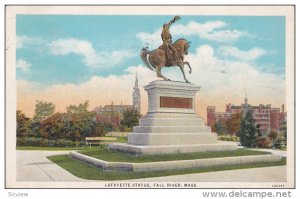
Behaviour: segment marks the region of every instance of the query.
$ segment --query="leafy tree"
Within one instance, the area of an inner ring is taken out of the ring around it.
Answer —
[[[53,140],[58,139],[63,139],[65,138],[64,123],[64,117],[66,117],[66,115],[62,113],[57,113],[53,115],[44,120],[40,123],[40,134],[39,132],[40,137],[49,139]]]
[[[31,132],[31,136],[34,137],[41,137],[40,131],[41,125],[41,121],[37,120],[39,119],[33,118],[30,126]]]
[[[89,102],[87,99],[84,103],[80,103],[78,106],[74,105],[69,105],[71,106],[66,107],[67,111],[68,114],[81,113],[87,113],[88,111]]]
[[[32,120],[31,129],[32,134],[36,137],[45,137],[45,132],[41,132],[41,127],[43,119],[44,120],[50,116],[53,115],[55,109],[55,105],[53,103],[49,102],[45,102],[41,100],[37,100],[35,106],[35,114]]]
[[[25,114],[24,114],[19,110],[17,110],[16,115],[16,120],[17,118],[16,125],[17,123],[16,133],[17,137],[27,137],[30,133],[30,131],[31,119],[25,116]]]
[[[44,138],[51,139],[67,139],[73,141],[78,141],[82,139],[84,139],[84,137],[96,136],[98,132],[94,132],[93,126],[94,124],[93,120],[94,116],[94,113],[86,112],[88,113],[75,113],[71,114],[63,113],[57,113],[49,117],[41,122],[40,129],[40,136]]]
[[[242,146],[250,147],[254,147],[256,144],[257,136],[258,138],[257,131],[258,133],[257,128],[255,124],[255,121],[252,115],[252,111],[247,111],[245,117],[242,121],[241,123],[240,136],[240,141]]]
[[[40,122],[47,118],[48,117],[52,115],[53,115],[55,109],[55,105],[53,103],[49,102],[45,102],[41,100],[42,101],[37,100],[35,106],[35,111],[34,122]]]
[[[241,121],[242,121],[242,117],[241,113],[236,113],[234,114],[225,122],[227,134],[228,133],[231,135],[229,136],[237,135],[237,134],[240,129]]]
[[[95,116],[95,112],[89,112],[88,110],[89,102],[87,99],[84,103],[80,103],[78,106],[74,105],[69,105],[71,106],[66,107],[67,113],[66,112],[65,124],[64,128],[66,132],[66,138],[71,140],[73,141],[77,141],[80,139],[84,139],[84,137],[88,137],[97,135],[97,131],[96,133],[94,127],[95,123],[93,120]]]
[[[139,122],[139,120],[141,117],[141,115],[138,110],[137,110],[133,108],[126,108],[122,113],[122,118],[124,118],[120,121],[121,125],[127,128],[131,128],[131,130],[133,126],[137,126]]]
[[[101,136],[99,137],[103,136],[107,133],[108,133],[111,128],[112,130],[112,125],[111,123],[103,122],[94,122],[93,125],[93,131],[94,135],[92,136]]]
[[[70,132],[74,133],[76,131],[80,133],[80,137],[83,139],[84,137],[88,137],[93,136],[97,134],[97,132],[93,132],[93,126],[95,123],[93,120],[95,116],[95,113],[91,112],[88,112],[84,113],[77,113],[71,114],[71,118],[69,118],[70,120],[68,121],[69,123]],[[76,137],[76,133],[74,136],[71,134],[69,134],[69,137],[73,139],[70,139],[76,141],[75,139]]]

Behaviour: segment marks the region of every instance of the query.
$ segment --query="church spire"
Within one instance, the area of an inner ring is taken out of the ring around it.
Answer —
[[[132,95],[133,99],[133,107],[140,112],[140,103],[141,99],[140,90],[138,86],[138,76],[136,72],[135,82],[135,86],[133,87],[133,91]]]
[[[248,104],[247,93],[246,91],[245,95],[244,104],[247,105]]]
[[[137,73],[136,71],[135,83],[135,87],[138,87],[138,78]]]

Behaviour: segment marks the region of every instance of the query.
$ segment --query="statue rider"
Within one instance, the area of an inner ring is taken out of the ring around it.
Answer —
[[[175,16],[170,22],[163,25],[163,27],[161,35],[163,42],[163,48],[166,50],[168,59],[171,59],[175,57],[177,61],[179,59],[178,52],[177,54],[177,50],[172,44],[172,37],[169,30],[170,26],[178,20],[181,19],[179,16]],[[173,54],[173,56],[170,55]]]

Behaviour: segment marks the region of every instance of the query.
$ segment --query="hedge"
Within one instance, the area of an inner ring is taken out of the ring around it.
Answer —
[[[81,146],[85,145],[85,141],[75,142],[68,140],[64,139],[50,140],[42,138],[28,137],[24,137],[26,138],[17,138],[17,146],[31,146],[50,147],[72,147]]]

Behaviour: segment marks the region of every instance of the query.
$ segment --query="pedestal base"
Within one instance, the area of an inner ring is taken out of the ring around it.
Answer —
[[[141,172],[162,171],[169,170],[182,169],[203,168],[219,166],[224,165],[238,165],[242,164],[255,163],[270,162],[278,161],[282,158],[277,155],[268,154],[266,155],[244,156],[237,156],[229,157],[197,159],[185,160],[175,160],[171,161],[151,162],[140,163],[120,162],[109,162],[95,158],[76,152],[70,152],[70,157],[100,169],[108,171],[120,171]]]
[[[217,133],[212,133],[210,127],[206,126],[204,120],[196,114],[195,107],[195,95],[200,89],[200,87],[182,82],[164,81],[154,81],[144,87],[148,94],[148,112],[139,121],[139,126],[135,126],[133,129],[133,133],[128,134],[128,144],[115,143],[108,146],[109,149],[128,153],[143,155],[144,154],[160,154],[183,153],[195,152],[216,151],[220,151],[237,150],[237,143],[217,142]]]
[[[232,151],[237,149],[237,145],[236,143],[226,142],[217,142],[213,144],[209,144],[179,145],[134,145],[122,143],[114,143],[109,145],[108,147],[111,151],[112,150],[138,155],[150,155],[163,154],[182,153],[197,152],[218,151],[228,151],[232,150]]]

